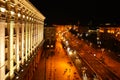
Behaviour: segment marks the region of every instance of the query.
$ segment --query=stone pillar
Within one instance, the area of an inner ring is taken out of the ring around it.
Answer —
[[[37,44],[37,22],[36,20],[35,27],[35,47],[34,50],[36,48]]]
[[[41,36],[42,32],[42,25],[40,21],[39,28],[39,37],[40,35],[39,44],[41,42],[42,34]]]
[[[25,51],[24,46],[25,42],[24,44],[24,27],[25,29],[24,25],[25,27],[24,21],[23,8],[21,11],[21,62],[23,66],[24,64],[24,51]]]
[[[35,49],[35,37],[36,33],[35,35],[36,25],[36,21],[34,20],[33,32],[33,52]]]
[[[25,25],[22,21],[21,25],[22,29],[21,27],[22,31],[22,35],[21,39],[22,37],[21,44],[21,54],[22,66],[24,63],[24,50],[25,52],[24,46],[25,42],[24,44],[24,27]]]
[[[34,19],[32,19],[32,52],[34,48]]]
[[[0,29],[0,80],[5,80],[5,22],[2,22],[0,19],[0,26],[1,24]]]
[[[28,22],[27,22],[27,19],[25,18],[25,60],[27,61],[28,60],[28,57],[27,57],[28,56],[28,51],[27,51],[28,50]],[[25,16],[26,17],[26,16]]]
[[[34,50],[35,50],[35,46],[36,34],[36,20],[34,23],[34,34],[33,32],[34,36],[33,35],[34,39],[34,44],[33,42],[34,46]]]
[[[38,32],[37,34],[38,30],[38,22],[36,22],[36,44],[35,49],[37,47],[38,43]]]
[[[38,46],[40,43],[40,25],[38,21]]]
[[[36,24],[36,48],[38,45],[38,21]]]
[[[17,67],[16,66],[18,72],[19,70],[19,28],[20,24],[18,22],[18,13],[17,6],[15,6],[15,13],[16,11],[15,18],[15,27],[16,35],[16,39],[15,44],[16,42],[15,47],[16,45],[15,50],[15,60]]]
[[[14,75],[13,62],[14,61],[13,56],[13,31],[14,25],[14,21],[11,21],[11,15],[10,11],[11,9],[9,0],[6,4],[7,4],[7,10],[8,10],[7,14],[8,18],[7,16],[7,21],[8,35],[9,39],[8,46],[8,66],[7,66],[10,71],[9,72],[10,78],[12,79]]]
[[[31,33],[30,30],[31,26],[30,17],[28,19],[28,55],[30,58],[30,37]]]
[[[44,24],[45,23],[41,22],[40,32],[41,36],[40,43],[42,41],[44,36],[43,37],[44,33]]]
[[[32,41],[33,29],[33,21],[31,17],[31,21],[30,32],[30,52],[32,56],[32,47],[33,39]]]

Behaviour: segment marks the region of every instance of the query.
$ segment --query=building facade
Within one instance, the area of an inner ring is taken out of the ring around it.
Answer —
[[[103,33],[112,34],[110,35],[119,41],[120,41],[120,26],[115,26],[110,25],[106,26],[100,26],[99,29],[99,33]]]
[[[33,72],[34,72],[40,57],[39,56],[41,52],[42,42],[43,44],[44,38],[43,36],[44,32],[44,21],[45,17],[27,0],[0,0],[0,80],[4,80],[19,79],[23,80],[24,77],[24,80],[29,80],[32,78]]]

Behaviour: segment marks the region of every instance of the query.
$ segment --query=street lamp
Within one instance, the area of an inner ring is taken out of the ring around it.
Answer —
[[[87,80],[87,76],[85,72],[86,72],[87,68],[85,67],[80,68],[82,69],[83,76],[83,80]]]
[[[84,75],[87,69],[86,67],[82,67],[81,69],[82,69],[83,76]]]
[[[94,57],[96,57],[96,54],[94,54]]]

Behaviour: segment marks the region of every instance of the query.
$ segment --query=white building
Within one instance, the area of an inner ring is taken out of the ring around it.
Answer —
[[[30,80],[31,77],[32,77],[33,73],[34,70],[37,65],[37,63],[39,59],[38,54],[38,50],[40,54],[40,46],[44,40],[43,37],[44,31],[43,33],[44,27],[44,21],[45,17],[27,0],[0,0],[0,80],[7,80],[15,78],[21,78],[18,75],[23,73],[26,67],[26,73],[31,76],[27,76],[21,76],[26,80]],[[32,58],[33,57],[36,59],[32,60]],[[30,60],[32,64],[29,63]],[[29,65],[29,67],[27,67],[25,66]],[[31,69],[29,70],[27,70],[27,69]],[[30,66],[31,65],[33,66]]]

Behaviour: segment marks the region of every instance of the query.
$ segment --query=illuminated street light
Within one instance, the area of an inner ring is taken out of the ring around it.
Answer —
[[[80,68],[84,71],[82,72],[84,72],[88,69],[85,67]]]
[[[96,56],[96,54],[93,55]]]
[[[80,68],[82,69],[83,79],[83,80],[87,80],[87,76],[85,72],[86,72],[87,68],[85,67]]]

